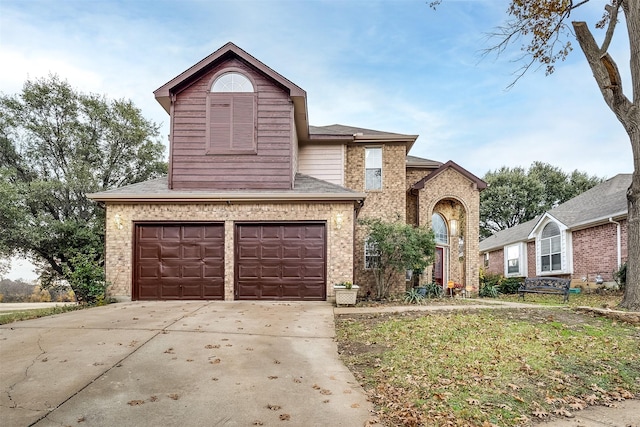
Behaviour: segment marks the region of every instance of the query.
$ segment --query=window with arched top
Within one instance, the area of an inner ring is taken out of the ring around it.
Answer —
[[[448,229],[445,221],[443,217],[437,213],[432,214],[432,227],[435,237],[436,243],[445,244],[449,243],[448,233]]]
[[[550,221],[543,229],[540,238],[540,266],[542,272],[547,272],[562,271],[562,245],[560,229],[556,223]]]
[[[246,76],[238,72],[227,72],[216,78],[211,88],[211,92],[254,92],[253,84],[251,82]]]
[[[230,71],[219,75],[213,80],[210,90],[207,94],[207,127],[206,131],[207,145],[207,154],[257,154],[256,138],[257,118],[257,95],[254,90],[254,86],[248,77],[239,72]]]

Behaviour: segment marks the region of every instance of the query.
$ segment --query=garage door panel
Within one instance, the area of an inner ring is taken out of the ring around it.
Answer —
[[[224,299],[224,228],[223,224],[177,223],[179,224],[136,224],[135,276],[133,296],[138,299]]]
[[[260,277],[259,272],[259,265],[239,265],[238,268],[238,277],[240,280],[245,279],[257,279]]]
[[[275,279],[277,280],[280,276],[280,266],[261,265],[259,269],[260,273],[258,278],[267,280],[271,279]]]
[[[254,260],[259,258],[259,253],[260,247],[256,244],[244,244],[238,248],[238,255],[240,260]]]
[[[161,247],[161,259],[181,259],[181,249],[180,245],[176,243],[177,244],[163,244]]]
[[[324,229],[319,227],[305,227],[304,232],[305,240],[313,240],[324,241]]]
[[[285,226],[284,229],[283,236],[284,234],[284,239],[289,240],[295,240],[300,239],[303,235],[303,233],[304,227],[296,226]]]
[[[303,257],[303,248],[299,247],[300,246],[296,247],[288,246],[283,248],[283,253],[282,258],[286,259],[301,260]]]
[[[236,299],[251,299],[322,300],[326,299],[326,257],[325,224],[283,223],[285,224],[240,224],[236,226],[236,260],[235,283]]]
[[[305,265],[302,273],[305,279],[311,279],[320,280],[324,279],[324,265]]]
[[[156,241],[161,237],[162,227],[156,226],[147,226],[139,230],[138,237],[140,241],[147,240],[151,240]]]
[[[223,241],[215,245],[210,244],[206,244],[202,245],[202,250],[201,248],[203,258],[208,259],[222,260],[224,256],[224,248]]]
[[[158,264],[150,265],[143,265],[139,264],[137,267],[137,272],[138,278],[142,280],[149,279],[160,279],[160,269]]]
[[[298,278],[302,277],[302,266],[288,266],[284,265],[282,271],[282,277],[285,278]]]
[[[181,267],[181,278],[190,279],[199,279],[203,278],[203,266],[199,263],[195,264],[183,264]]]
[[[266,245],[262,247],[260,253],[261,257],[260,258],[264,260],[270,259],[273,260],[279,260],[282,256],[282,247],[278,245]]]
[[[279,226],[263,226],[261,232],[258,233],[262,241],[267,240],[280,240],[281,231],[281,227]]]
[[[205,264],[203,267],[203,278],[211,280],[212,279],[220,279],[221,281],[224,276],[224,265],[209,265]]]
[[[139,243],[137,252],[139,260],[156,260],[160,259],[160,244],[145,243],[140,245]]]
[[[161,240],[165,241],[170,240],[180,240],[181,227],[179,226],[162,226],[161,233]]]

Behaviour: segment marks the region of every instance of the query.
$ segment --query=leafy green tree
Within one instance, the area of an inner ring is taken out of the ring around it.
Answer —
[[[108,100],[103,96],[81,93],[53,74],[44,79],[27,81],[19,95],[0,95],[0,235],[0,256],[7,257],[18,254],[29,257],[42,271],[41,277],[48,285],[62,278],[70,281],[73,288],[76,268],[87,269],[87,256],[95,266],[101,267],[104,242],[104,209],[86,198],[86,194],[146,180],[166,173],[166,164],[163,160],[164,145],[158,140],[158,126],[142,117],[140,110],[127,100]],[[72,288],[79,295],[84,295],[81,289]]]
[[[561,169],[542,162],[534,162],[528,171],[520,167],[509,168],[503,167],[495,171],[488,172],[483,179],[489,186],[481,193],[480,214],[480,231],[481,237],[485,238],[497,232],[514,226],[532,219],[561,204],[603,181],[602,179],[576,170],[570,174],[564,173]]]
[[[404,276],[406,270],[423,270],[433,262],[435,247],[435,240],[432,230],[422,227],[416,227],[400,222],[387,222],[377,219],[368,219],[359,221],[368,228],[368,234],[367,244],[373,249],[375,254],[372,265],[376,283],[376,298],[380,299],[388,297],[395,278]]]

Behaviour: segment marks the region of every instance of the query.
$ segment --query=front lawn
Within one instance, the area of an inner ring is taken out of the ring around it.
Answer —
[[[640,328],[634,326],[574,312],[568,308],[547,308],[462,310],[384,314],[339,315],[336,319],[338,345],[343,359],[359,380],[378,409],[380,422],[385,425],[425,425],[504,426],[523,425],[552,416],[565,416],[594,404],[614,405],[616,401],[640,396]]]

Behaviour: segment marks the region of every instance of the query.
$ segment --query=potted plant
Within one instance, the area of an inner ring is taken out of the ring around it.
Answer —
[[[359,287],[357,285],[353,285],[352,282],[347,281],[334,285],[334,289],[336,300],[336,306],[347,305],[355,305],[357,300],[357,295]]]

